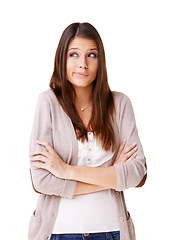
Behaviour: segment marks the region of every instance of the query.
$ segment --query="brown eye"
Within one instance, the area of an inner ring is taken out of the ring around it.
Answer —
[[[96,58],[98,56],[94,53],[90,53],[88,56],[92,58]]]
[[[77,53],[72,53],[71,52],[70,57],[77,57],[78,56]]]

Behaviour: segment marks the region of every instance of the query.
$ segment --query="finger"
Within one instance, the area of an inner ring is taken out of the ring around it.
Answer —
[[[135,159],[137,155],[138,154],[134,154],[125,162],[129,162]]]
[[[37,161],[45,163],[47,162],[47,158],[43,156],[39,155],[35,156],[34,156],[30,158],[30,161],[33,162],[39,162]]]
[[[124,149],[126,142],[127,144],[127,139],[124,139],[119,148],[120,152],[121,151]]]
[[[120,155],[124,148],[127,141],[127,139],[124,139],[120,146],[118,150],[117,157],[118,159]]]
[[[43,149],[36,149],[32,154],[31,152],[31,156],[40,155],[42,155],[47,157],[51,154],[49,152]]]
[[[124,146],[122,150],[121,148],[121,153],[120,151],[118,156],[117,158],[121,161],[119,162],[121,162],[125,155],[126,154],[130,151],[135,148],[136,144],[137,143],[134,143],[130,145],[124,149]],[[124,145],[125,147],[125,144]]]
[[[137,152],[138,148],[136,147],[124,155],[123,156],[122,161],[125,162],[132,156]]]
[[[136,147],[134,148],[126,154],[126,157],[129,158],[135,153],[137,152],[138,148]]]
[[[38,140],[35,141],[40,145],[44,146],[47,150],[47,151],[51,153],[55,153],[55,152],[51,145],[47,142],[42,141]]]
[[[129,152],[136,147],[136,145],[138,144],[134,143],[128,146],[128,147],[124,149],[124,154],[128,153]]]
[[[34,168],[41,169],[39,168],[43,169],[47,169],[47,165],[45,163],[37,162],[39,163],[33,163],[32,165]]]

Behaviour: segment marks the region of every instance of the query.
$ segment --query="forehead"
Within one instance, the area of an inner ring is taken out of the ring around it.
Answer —
[[[94,40],[85,38],[75,37],[70,43],[68,48],[70,51],[70,47],[71,48],[86,49],[87,50],[95,48],[97,49],[97,46]]]

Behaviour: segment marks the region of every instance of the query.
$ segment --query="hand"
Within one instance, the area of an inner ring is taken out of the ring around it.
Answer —
[[[118,153],[113,165],[115,164],[128,162],[131,161],[136,158],[137,154],[136,153],[138,149],[136,145],[136,143],[130,145],[124,149],[125,145],[127,141],[126,138],[121,144],[118,150]]]
[[[34,151],[31,155],[30,161],[34,164],[31,165],[36,168],[40,168],[48,170],[50,172],[57,177],[62,178],[64,178],[64,176],[66,169],[68,165],[64,162],[62,160],[55,151],[49,143],[37,140],[36,142],[40,145],[44,146],[46,149],[47,150],[39,149]]]

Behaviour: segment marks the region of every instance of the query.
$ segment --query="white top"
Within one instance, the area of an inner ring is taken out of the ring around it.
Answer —
[[[88,233],[112,231],[117,231],[121,228],[119,226],[118,215],[118,211],[115,193],[116,192],[110,189],[99,192],[75,196],[71,199],[62,197],[60,203],[57,217],[54,226],[52,234],[75,233]],[[112,151],[107,151],[103,150],[101,146],[97,143],[95,137],[94,139],[93,133],[89,132],[88,135],[88,143],[86,140],[83,144],[81,141],[78,141],[78,166],[86,166],[95,167],[102,166],[105,162],[110,161],[113,155]]]

